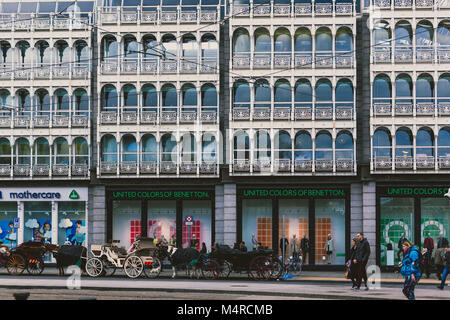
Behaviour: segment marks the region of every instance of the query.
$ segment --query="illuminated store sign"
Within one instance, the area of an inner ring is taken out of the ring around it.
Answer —
[[[73,200],[88,201],[88,188],[76,188],[76,189],[68,187],[52,188],[33,188],[2,188],[0,191],[0,201],[68,201]]]
[[[211,197],[210,192],[206,191],[113,191],[112,195],[114,199],[210,199]]]
[[[389,195],[393,196],[406,195],[414,195],[435,196],[444,196],[448,190],[448,188],[446,187],[392,187],[388,187],[386,190],[386,194]]]
[[[246,198],[253,198],[257,197],[262,198],[291,198],[324,197],[345,197],[346,194],[344,189],[328,189],[308,188],[303,189],[245,189],[241,191],[242,196]]]

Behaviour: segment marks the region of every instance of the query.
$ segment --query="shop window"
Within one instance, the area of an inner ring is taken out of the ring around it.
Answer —
[[[242,239],[245,243],[248,249],[256,248],[256,243],[260,242],[263,247],[272,248],[272,200],[268,199],[247,199],[242,201]]]
[[[414,198],[402,198],[380,197],[380,237],[381,259],[381,265],[384,266],[388,265],[390,266],[398,264],[401,258],[401,255],[398,248],[398,243],[402,235],[414,243]],[[387,250],[389,244],[391,244],[393,250]]]
[[[62,245],[64,244],[77,245],[81,245],[86,246],[86,234],[87,236],[86,217],[85,202],[75,201],[77,202],[58,202],[58,244]]]
[[[148,237],[153,238],[162,239],[162,237],[169,242],[172,237],[176,240],[176,201],[148,201]]]
[[[325,199],[315,200],[315,264],[326,264],[343,265],[345,261],[345,199],[339,199],[331,200]],[[331,237],[332,245],[329,247],[326,246],[329,239],[329,234]]]
[[[309,238],[309,228],[308,224],[309,206],[309,201],[306,199],[301,200],[293,199],[283,199],[279,201],[279,231],[278,242],[280,251],[278,255],[282,255],[282,243],[281,239],[284,238],[289,242],[285,242],[285,257],[287,258],[293,254],[295,250],[299,255],[300,251],[300,242],[303,237]],[[284,218],[284,231],[283,228],[283,216]],[[307,261],[303,262],[307,264]]]
[[[193,247],[198,250],[202,249],[202,244],[204,242],[209,252],[211,245],[211,225],[212,215],[211,202],[209,201],[191,200],[183,201],[183,208],[182,245],[184,248],[189,247]],[[187,216],[191,216],[193,224],[191,225],[186,225],[185,220]]]
[[[112,235],[114,240],[120,240],[118,246],[127,249],[132,245],[137,236],[141,236],[141,201],[113,201],[113,231]]]
[[[52,207],[51,202],[32,202],[28,201],[24,203],[24,242],[31,241],[45,243],[52,243],[52,230],[54,226],[52,226]],[[43,260],[47,262],[51,260],[51,254],[46,254]]]
[[[450,201],[446,198],[421,198],[421,243],[423,247],[424,240],[429,236],[434,240],[434,246],[436,250],[437,245],[440,236],[445,236],[448,240],[450,229]]]
[[[17,218],[17,202],[0,202],[0,241],[5,245],[11,248],[17,246],[17,230],[14,226],[14,218]]]

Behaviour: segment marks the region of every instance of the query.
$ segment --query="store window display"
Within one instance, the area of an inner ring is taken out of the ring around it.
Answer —
[[[432,240],[433,238],[436,244],[440,235],[444,235],[444,237],[448,238],[450,230],[450,202],[448,198],[421,198],[421,242],[423,246],[428,235]]]
[[[14,219],[17,218],[17,202],[2,202],[0,205],[0,240],[2,243],[10,248],[17,246],[17,230],[14,226]]]
[[[212,216],[211,201],[195,200],[185,200],[183,203],[183,218],[182,235],[183,233],[182,244],[183,248],[190,247],[199,250],[201,249],[201,244],[205,243],[208,249],[211,247],[211,228]],[[186,225],[185,221],[188,216],[192,217],[192,225]]]
[[[256,235],[256,242],[261,244],[264,247],[272,248],[272,200],[268,199],[245,199],[242,203],[242,240],[246,243],[252,243],[252,235]]]
[[[161,241],[164,239],[170,242],[171,238],[176,239],[176,201],[170,201],[157,200],[153,201],[148,201],[148,237],[156,239],[157,242]]]
[[[315,199],[315,264],[324,264],[345,265],[345,199]]]
[[[86,246],[86,236],[87,232],[86,225],[86,217],[85,202],[78,201],[74,202],[58,202],[58,244],[61,245],[65,244],[76,245],[81,245]]]
[[[52,243],[52,206],[51,202],[30,202],[28,201],[24,203],[24,242],[31,241],[43,243]],[[51,254],[47,254],[43,258],[44,262],[47,262],[51,261]]]
[[[119,240],[119,247],[122,247],[128,249],[132,244],[136,238],[136,237],[141,236],[141,201],[113,201],[113,229],[112,240]]]

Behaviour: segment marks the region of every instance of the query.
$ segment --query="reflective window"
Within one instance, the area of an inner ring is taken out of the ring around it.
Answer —
[[[41,13],[54,13],[56,9],[56,2],[39,2],[39,7],[38,12]]]
[[[116,141],[114,137],[110,135],[106,135],[101,139],[102,152],[101,157],[102,155],[102,161],[109,162],[116,162],[117,160],[117,145]]]
[[[315,141],[316,145],[315,159],[325,159],[329,160],[332,159],[332,138],[330,133],[323,131],[322,131],[317,134]]]
[[[142,156],[142,161],[147,162],[156,162],[157,160],[157,145],[156,138],[152,135],[148,134],[143,137],[141,141],[142,151],[141,158]]]
[[[137,145],[135,137],[131,135],[125,135],[122,139],[122,145],[121,143],[122,151],[122,157],[121,161],[124,161],[137,162]]]
[[[20,13],[36,13],[37,3],[33,2],[21,2],[20,11]]]
[[[4,13],[17,13],[18,11],[18,7],[19,3],[17,2],[5,2],[1,4],[1,12]]]

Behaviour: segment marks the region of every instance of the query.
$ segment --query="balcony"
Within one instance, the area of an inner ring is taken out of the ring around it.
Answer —
[[[335,64],[337,68],[348,68],[353,67],[353,55],[351,54],[344,54],[338,53],[338,54],[335,58]]]
[[[141,114],[141,123],[146,124],[156,124],[157,122],[157,112],[155,111],[142,111]]]
[[[161,68],[160,72],[164,74],[173,74],[177,73],[177,61],[161,61],[160,68],[161,66]]]
[[[250,7],[247,5],[243,5],[233,4],[232,15],[235,16],[248,16],[250,12]]]
[[[196,122],[197,118],[197,112],[195,111],[181,111],[180,123],[192,123]]]
[[[271,6],[269,5],[254,5],[253,10],[253,16],[270,16],[271,10]]]
[[[255,54],[253,57],[253,68],[258,69],[270,69],[271,67],[271,58],[270,54]]]
[[[312,163],[313,161],[309,159],[296,159],[294,162],[294,168],[295,172],[311,172],[312,170]]]
[[[386,46],[384,47],[375,47],[374,50],[374,62],[377,63],[390,63],[391,61],[391,48]]]
[[[288,5],[274,4],[273,8],[273,12],[274,16],[286,16],[290,15],[291,9],[290,5]]]
[[[394,55],[396,64],[397,63],[411,63],[413,60],[413,50],[412,46],[396,46]]]
[[[217,167],[218,167],[216,163],[204,162],[200,164],[200,169],[199,167],[200,174],[217,174]]]
[[[250,120],[250,110],[249,108],[241,107],[234,107],[233,110],[233,120]]]
[[[233,59],[233,68],[239,69],[240,68],[245,69],[249,69],[250,67],[250,57],[248,56],[234,56]]]
[[[312,54],[308,55],[295,55],[295,68],[311,68],[312,66]]]
[[[308,16],[312,14],[312,5],[310,4],[305,3],[301,4],[295,4],[294,11],[296,16]]]
[[[160,19],[161,23],[176,23],[178,14],[177,11],[163,11],[161,12],[160,13]]]
[[[87,177],[89,174],[88,165],[86,164],[72,164],[72,170],[71,172],[72,176],[80,176]]]
[[[409,156],[396,156],[395,159],[395,169],[398,170],[412,170],[413,168],[413,158]]]
[[[430,170],[434,170],[435,166],[435,161],[433,156],[417,155],[416,158],[416,168],[419,170],[426,170],[426,169]]]
[[[276,120],[290,120],[291,116],[291,112],[289,107],[275,107],[274,110],[273,115],[273,119]]]
[[[432,63],[434,58],[434,49],[431,47],[427,48],[423,47],[419,48],[416,48],[416,62],[421,63]]]
[[[162,161],[160,167],[160,173],[163,174],[176,174],[177,172],[177,164],[171,161]]]
[[[108,175],[109,174],[116,174],[117,172],[117,163],[115,162],[103,162],[103,160],[100,164],[100,173]]]
[[[375,170],[392,170],[392,158],[387,156],[375,156],[374,166]]]
[[[391,6],[391,1],[389,0],[374,0],[374,4],[376,7],[383,8],[390,8]]]
[[[53,127],[68,127],[69,125],[69,116],[67,115],[54,115],[53,118]]]
[[[87,30],[90,24],[94,22],[93,15],[92,13],[83,13],[83,15],[87,15],[87,17],[83,18],[76,16],[72,13],[70,13],[64,17],[61,15],[52,15],[48,18],[48,14],[37,14],[34,13],[30,14],[2,14],[2,19],[0,19],[0,30],[28,31],[32,32],[35,30],[51,30],[49,29],[58,30]]]
[[[11,170],[12,166],[8,164],[0,164],[0,176],[4,177],[7,176],[9,177],[11,174]]]
[[[137,163],[133,161],[123,161],[120,163],[120,167],[119,170],[120,174],[128,174],[126,175],[132,174],[136,174],[137,172]]]
[[[258,108],[254,108],[253,113],[252,119],[255,120],[270,120],[271,112],[270,108],[266,108],[256,107]]]
[[[181,63],[181,73],[197,73],[197,65],[199,65],[195,62],[188,61],[182,60]]]
[[[140,165],[140,174],[156,174],[157,170],[157,162],[153,161],[142,161]]]
[[[394,6],[396,9],[399,8],[411,8],[412,6],[412,0],[394,0]]]
[[[442,47],[438,47],[438,49],[437,54],[439,63],[450,63],[450,46],[440,46]]]
[[[164,111],[164,109],[161,113],[160,121],[162,124],[175,123],[177,122],[177,111]]]
[[[311,120],[312,118],[312,109],[309,107],[296,107],[294,112],[294,116],[295,120]]]
[[[36,164],[32,166],[33,176],[48,176],[49,174],[49,164]]]
[[[125,24],[128,23],[136,23],[138,20],[138,12],[134,11],[122,11],[121,14],[121,22]]]
[[[337,159],[336,162],[336,171],[339,172],[352,172],[353,170],[353,159]]]
[[[336,120],[349,120],[353,119],[353,107],[349,106],[336,106],[336,115],[335,113]]]
[[[335,6],[335,11],[336,15],[351,15],[353,10],[353,7],[352,3],[336,3]]]
[[[439,164],[438,162],[439,169],[444,169],[446,170],[450,169],[450,156],[440,156],[439,159]]]
[[[274,68],[289,68],[291,64],[291,58],[290,54],[276,54],[274,57]]]
[[[233,165],[233,171],[236,172],[250,172],[250,164],[249,160],[234,160]]]
[[[180,174],[196,174],[197,172],[197,164],[194,162],[183,161],[180,165]]]
[[[275,159],[274,164],[274,172],[291,172],[291,160],[289,159]]]
[[[332,172],[333,170],[333,160],[329,159],[316,159],[315,162],[315,171],[318,172]]]
[[[100,115],[100,123],[103,124],[116,124],[117,122],[117,112],[113,111],[102,111]]]
[[[315,119],[318,120],[329,120],[333,119],[333,111],[332,107],[316,107],[315,110]]]
[[[29,176],[31,171],[31,165],[27,164],[15,164],[13,169],[14,171],[14,176]]]
[[[52,167],[52,175],[55,176],[68,176],[69,174],[69,165],[67,164],[54,164]]]
[[[136,60],[132,60],[130,61],[122,61],[121,64],[121,73],[128,74],[136,74],[138,69],[138,61]]]
[[[120,123],[123,124],[136,124],[137,122],[137,112],[135,111],[123,111],[121,112],[121,116]]]
[[[332,53],[316,53],[315,58],[315,67],[318,68],[332,68],[333,66],[333,57]]]
[[[448,103],[439,103],[439,107],[438,111],[440,116],[449,116],[450,114],[450,104]]]
[[[255,159],[253,163],[253,171],[256,172],[271,172],[271,161],[268,159]]]
[[[428,116],[433,115],[435,114],[435,110],[434,105],[433,103],[418,103],[420,102],[416,103],[416,115],[426,115]]]
[[[332,5],[330,4],[320,3],[316,3],[315,6],[315,15],[332,15],[333,10],[332,9]]]
[[[412,116],[413,114],[413,104],[411,103],[401,103],[401,102],[395,104],[395,115],[402,116]]]

